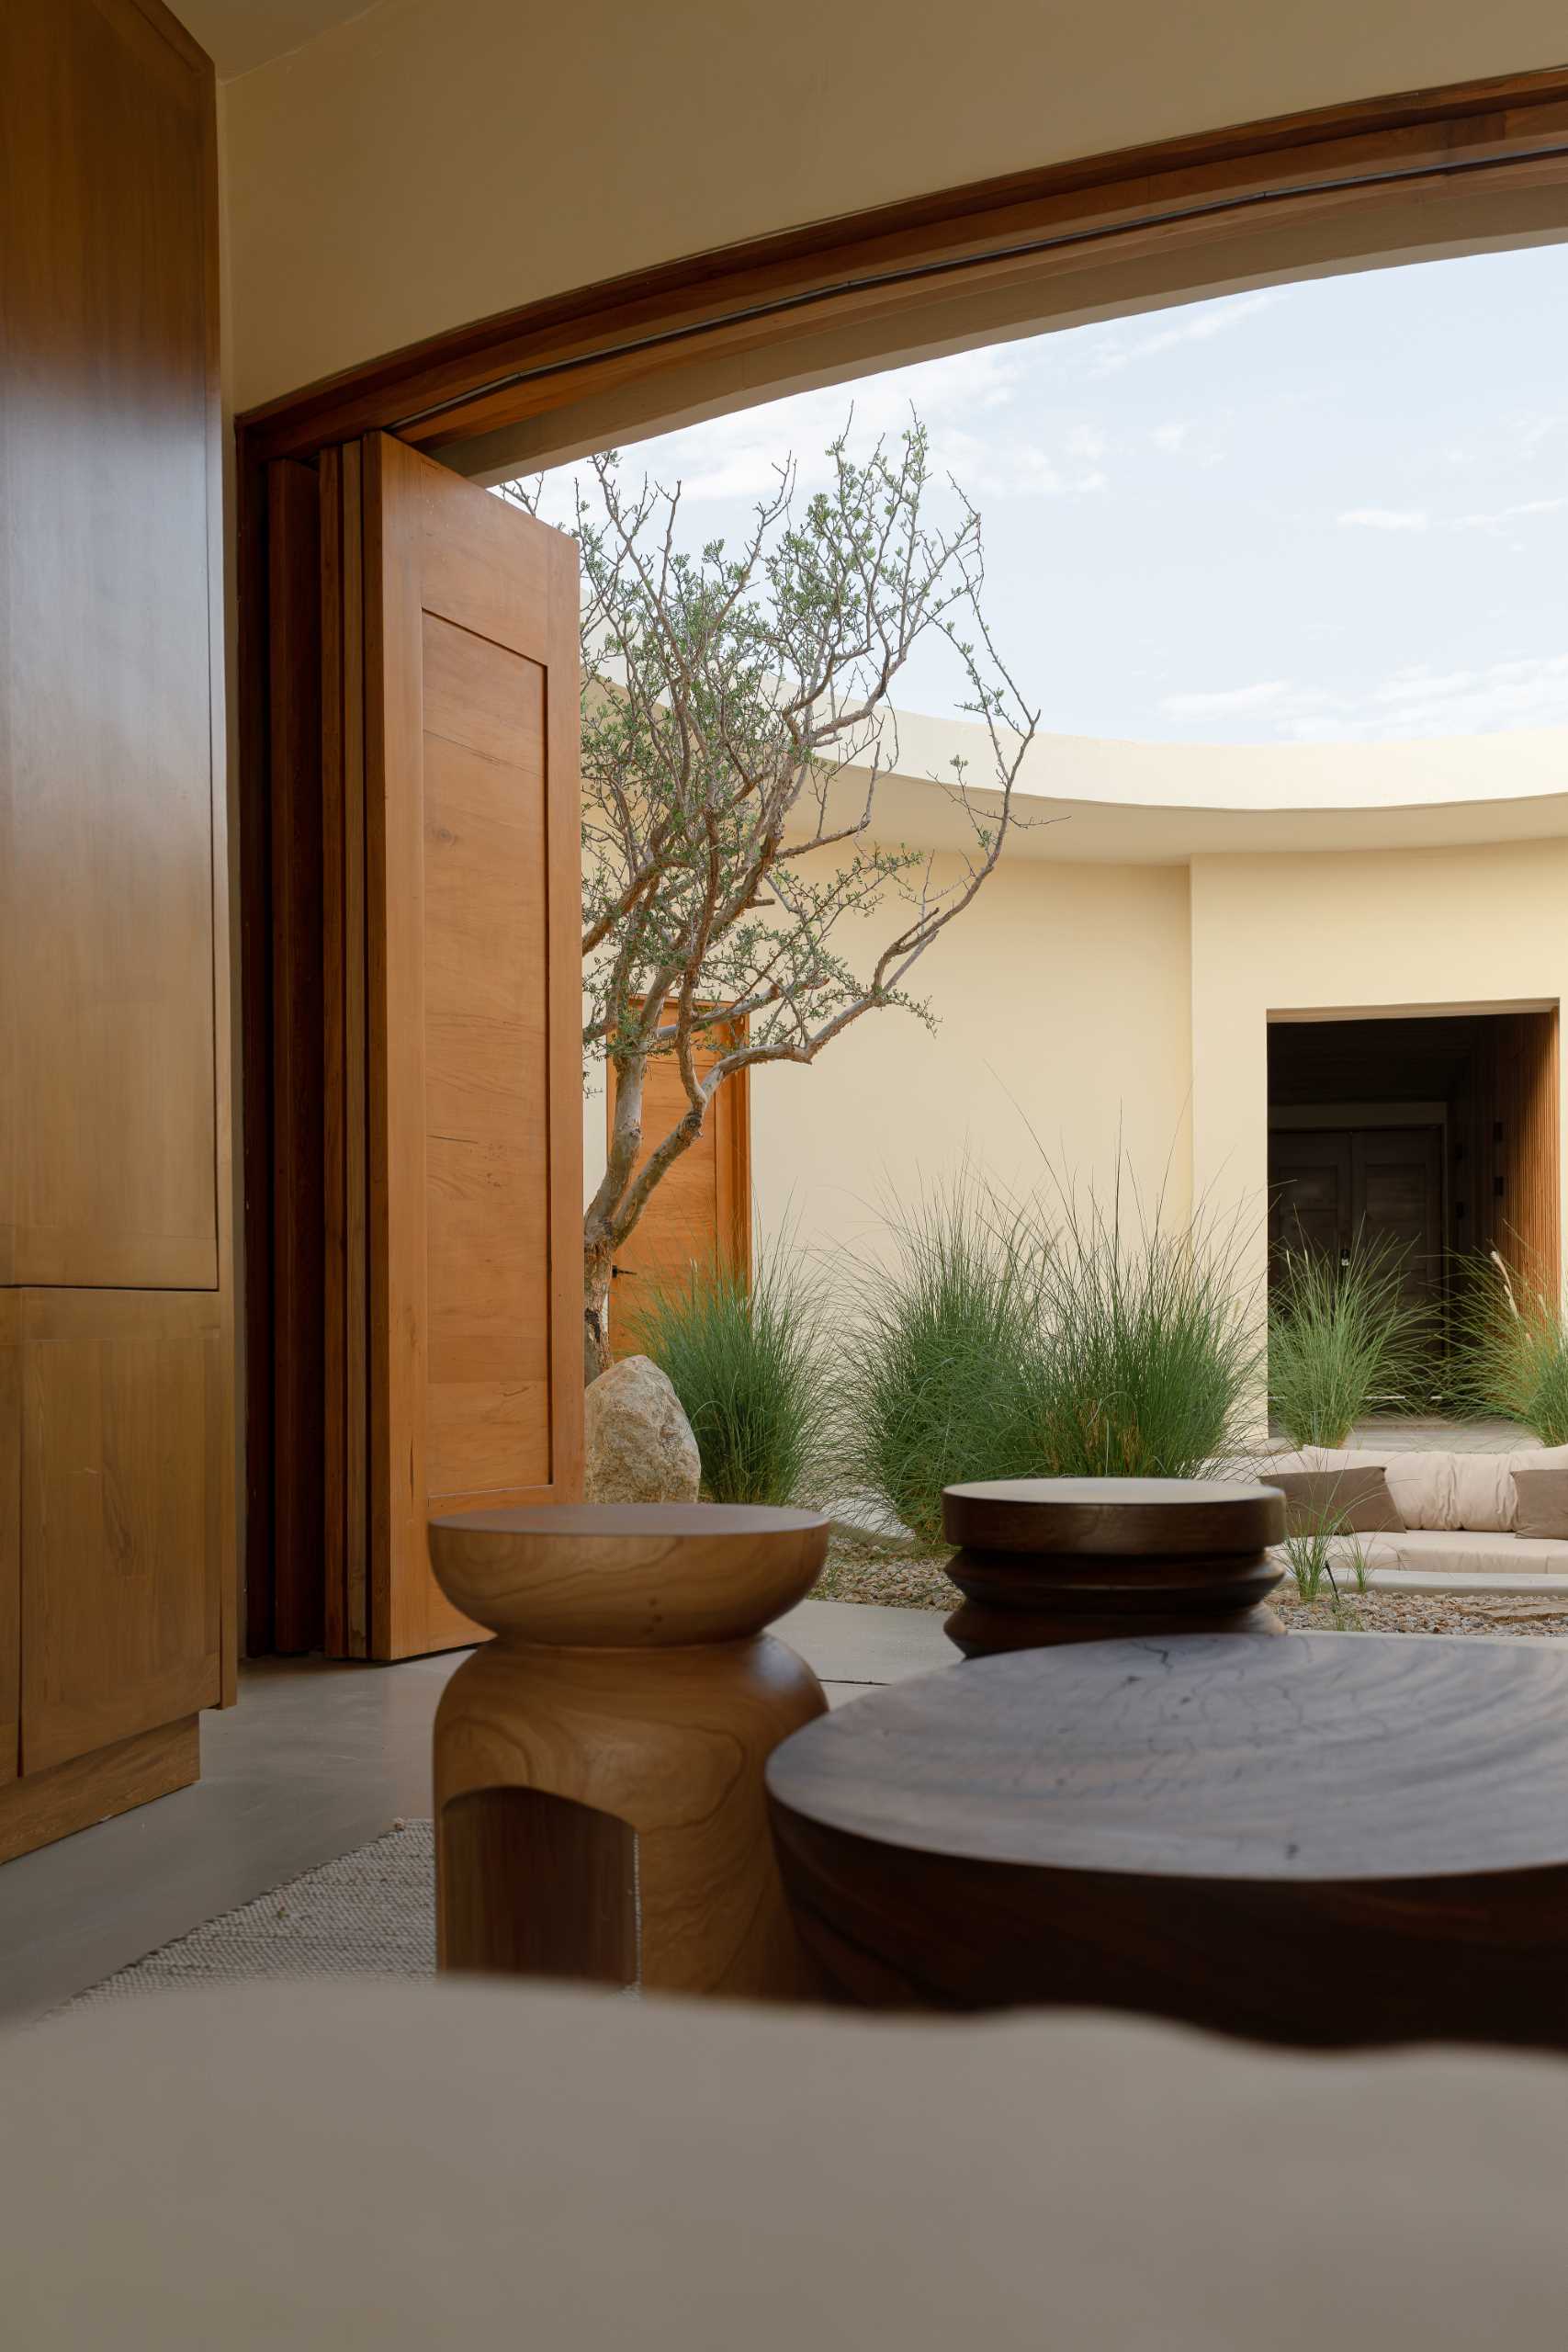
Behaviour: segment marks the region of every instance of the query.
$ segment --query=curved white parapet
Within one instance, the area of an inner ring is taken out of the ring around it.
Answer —
[[[1393,742],[1202,746],[1040,734],[1025,758],[1016,797],[1026,826],[1014,840],[1015,854],[1053,859],[1167,864],[1223,851],[1451,846],[1568,834],[1568,729]],[[959,846],[965,828],[945,788],[962,760],[970,789],[984,797],[995,770],[987,731],[976,722],[899,712],[893,773],[884,780],[877,832],[888,831],[887,812],[897,809],[897,830],[935,846]]]

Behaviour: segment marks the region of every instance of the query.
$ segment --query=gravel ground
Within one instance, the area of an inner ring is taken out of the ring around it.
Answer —
[[[1311,1603],[1301,1600],[1288,1577],[1271,1600],[1290,1629],[1429,1634],[1477,1634],[1522,1637],[1568,1636],[1568,1602],[1501,1595],[1495,1600],[1368,1592],[1364,1596],[1343,1585],[1338,1602],[1328,1593]],[[952,1611],[961,1598],[945,1575],[945,1554],[935,1557],[917,1548],[851,1531],[835,1533],[815,1597],[846,1601]]]

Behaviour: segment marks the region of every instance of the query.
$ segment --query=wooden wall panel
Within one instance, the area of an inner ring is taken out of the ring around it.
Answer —
[[[14,1780],[19,1769],[21,1414],[16,1292],[0,1289],[0,1786]]]
[[[1486,1244],[1498,1250],[1522,1282],[1556,1297],[1561,1281],[1559,1013],[1553,1009],[1496,1016],[1482,1024],[1479,1136],[1484,1195],[1481,1205]]]
[[[233,1696],[236,1623],[227,835],[224,797],[216,107],[211,64],[160,0],[17,0],[0,15],[0,1856],[21,1850],[194,1777],[197,1710]]]
[[[16,1293],[22,1387],[21,1579],[23,1617],[21,1758],[24,1774],[37,1772],[218,1704],[220,1693],[220,1592],[211,1564],[221,1555],[226,1401],[219,1305],[210,1295],[39,1290]]]
[[[6,388],[0,409],[0,700],[6,727],[5,1085],[11,1147],[0,1156],[11,1282],[39,1283],[216,1287],[219,1273],[213,777],[210,656],[214,357],[210,82],[131,0],[56,0],[0,9],[0,279],[6,327]]]

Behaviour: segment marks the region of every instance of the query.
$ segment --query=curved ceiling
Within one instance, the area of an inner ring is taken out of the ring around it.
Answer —
[[[333,28],[370,12],[381,0],[177,0],[173,11],[212,59],[220,79],[229,80],[300,48]]]

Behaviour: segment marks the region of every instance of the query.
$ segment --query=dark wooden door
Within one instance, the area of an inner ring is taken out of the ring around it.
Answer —
[[[1367,1131],[1352,1136],[1352,1213],[1355,1230],[1402,1253],[1402,1290],[1411,1306],[1436,1306],[1441,1302],[1443,1282],[1442,1130],[1436,1126]]]
[[[1272,1257],[1286,1250],[1307,1250],[1344,1259],[1358,1237],[1403,1253],[1404,1295],[1414,1304],[1435,1304],[1441,1298],[1443,1273],[1442,1130],[1435,1125],[1359,1130],[1273,1131],[1269,1140],[1269,1239]]]
[[[1270,1134],[1269,1166],[1269,1238],[1271,1257],[1286,1250],[1337,1256],[1348,1249],[1354,1226],[1351,1200],[1351,1159],[1349,1133],[1279,1133]]]

